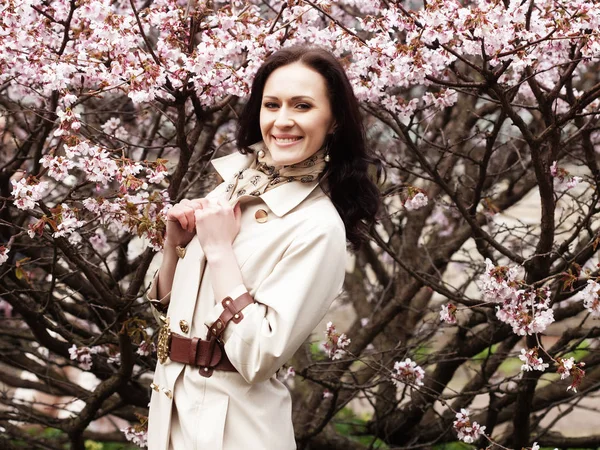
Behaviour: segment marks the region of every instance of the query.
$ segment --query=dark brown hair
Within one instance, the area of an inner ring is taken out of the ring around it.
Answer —
[[[358,102],[342,65],[331,53],[318,47],[302,46],[295,46],[282,49],[269,56],[258,70],[252,84],[250,97],[242,112],[236,137],[238,147],[242,153],[252,152],[248,147],[262,139],[260,127],[260,113],[265,83],[270,75],[277,69],[295,62],[300,62],[319,73],[325,79],[331,107],[336,124],[335,131],[328,140],[330,160],[321,176],[321,184],[338,211],[345,225],[348,241],[356,248],[366,239],[368,230],[374,224],[381,200],[379,190],[368,173],[369,165],[376,164],[378,176],[380,172],[379,161],[369,155],[365,143],[365,134]]]

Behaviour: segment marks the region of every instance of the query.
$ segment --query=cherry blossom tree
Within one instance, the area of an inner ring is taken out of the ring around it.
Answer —
[[[387,168],[381,186],[385,207],[369,241],[357,251],[336,307],[350,311],[354,322],[343,326],[336,320],[315,334],[278,375],[290,388],[294,402],[293,420],[300,449],[429,448],[455,441],[491,448],[598,447],[600,434],[579,437],[560,425],[585,410],[581,425],[599,421],[596,403],[600,387],[598,242],[600,122],[600,9],[594,0],[452,1],[262,0],[224,2],[197,0],[4,0],[0,5],[0,306],[0,443],[3,448],[85,448],[85,440],[145,443],[144,427],[155,355],[156,324],[143,297],[162,247],[166,210],[180,199],[204,196],[219,181],[210,169],[210,159],[232,152],[236,119],[254,73],[265,57],[283,46],[308,43],[331,49],[343,62],[363,108],[369,146]]]

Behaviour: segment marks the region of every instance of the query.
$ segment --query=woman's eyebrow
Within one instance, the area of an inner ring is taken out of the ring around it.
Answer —
[[[291,97],[291,100],[302,100],[302,99],[306,100],[310,100],[315,101],[314,98],[311,97],[306,95],[300,95],[302,96],[297,96]],[[278,100],[279,98],[275,96],[267,95],[266,95],[262,98],[265,99]]]

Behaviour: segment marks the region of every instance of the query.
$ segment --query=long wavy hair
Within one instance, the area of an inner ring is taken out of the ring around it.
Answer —
[[[375,165],[378,178],[381,173],[380,161],[370,156],[365,144],[365,133],[358,103],[343,67],[331,53],[318,47],[302,46],[294,46],[279,50],[268,57],[259,69],[252,84],[250,97],[242,111],[236,136],[237,145],[242,153],[253,152],[248,147],[262,139],[260,127],[260,113],[264,88],[267,79],[276,69],[296,62],[300,62],[319,73],[325,80],[332,111],[336,122],[335,132],[329,136],[327,141],[330,160],[320,178],[320,184],[335,206],[344,223],[348,240],[356,250],[367,237],[368,231],[375,222],[380,207],[381,199],[379,190],[369,174],[369,167]]]

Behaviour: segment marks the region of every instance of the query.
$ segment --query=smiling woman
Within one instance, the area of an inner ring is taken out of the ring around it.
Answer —
[[[181,201],[170,210],[161,269],[149,292],[151,303],[162,312],[164,324],[159,337],[159,363],[155,372],[150,410],[148,443],[151,450],[209,449],[213,450],[266,449],[287,450],[296,448],[292,423],[290,393],[274,375],[309,336],[342,288],[345,273],[346,239],[356,246],[365,238],[365,229],[373,224],[379,205],[378,189],[366,174],[369,163],[357,101],[342,67],[332,55],[322,49],[295,47],[274,53],[258,70],[247,105],[242,113],[237,142],[240,151],[212,162],[225,181],[205,198]]]

